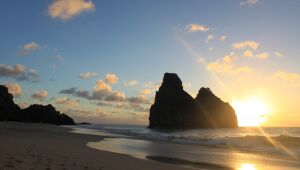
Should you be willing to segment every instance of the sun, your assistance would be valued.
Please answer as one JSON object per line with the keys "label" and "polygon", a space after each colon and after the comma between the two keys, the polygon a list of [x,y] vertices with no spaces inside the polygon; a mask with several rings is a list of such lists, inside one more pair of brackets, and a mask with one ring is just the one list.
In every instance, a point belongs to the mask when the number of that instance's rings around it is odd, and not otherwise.
{"label": "sun", "polygon": [[267,116],[270,112],[269,106],[267,103],[267,102],[260,98],[254,97],[249,98],[244,100],[233,100],[232,103],[231,103],[237,115],[238,122],[239,126],[259,126],[259,125],[267,120]]}

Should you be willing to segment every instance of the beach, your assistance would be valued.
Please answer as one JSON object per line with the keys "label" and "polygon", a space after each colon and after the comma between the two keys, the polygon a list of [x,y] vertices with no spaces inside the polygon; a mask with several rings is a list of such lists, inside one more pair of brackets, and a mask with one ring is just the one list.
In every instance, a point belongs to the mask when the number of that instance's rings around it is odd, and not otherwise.
{"label": "beach", "polygon": [[87,142],[100,141],[104,138],[98,136],[72,133],[70,128],[44,124],[19,123],[15,122],[0,122],[0,169],[19,169],[26,170],[33,169],[38,170],[43,169],[47,170],[54,169],[76,169],[80,170],[84,169],[101,170],[140,169],[147,169],[151,170],[156,169],[165,169],[182,170],[186,168],[169,164],[161,163],[154,161],[139,159],[127,155],[98,150],[87,147]]}
{"label": "beach", "polygon": [[[191,143],[191,141],[186,139],[178,142],[174,135],[177,135],[180,140],[184,137],[179,135],[190,135],[194,133],[204,132],[213,135],[220,130],[198,130],[166,132],[151,130],[141,126],[115,125],[93,125],[59,126],[46,124],[36,123],[0,122],[0,169],[43,169],[47,170],[54,169],[75,169],[111,170],[128,169],[132,170],[149,169],[162,169],[182,170],[186,169],[227,170],[294,170],[299,169],[299,153],[295,151],[299,149],[298,140],[294,141],[290,139],[288,144],[297,143],[290,149],[295,155],[279,151],[261,141],[259,137],[243,137],[241,142],[240,137],[227,140],[231,138],[225,137],[227,144],[231,143],[230,146],[224,146],[219,144],[212,140],[205,139],[206,145],[202,140],[196,139],[202,143]],[[223,133],[230,131],[237,133],[240,129],[233,130],[227,129],[222,129]],[[129,134],[130,130],[141,132],[134,136]],[[162,135],[169,135],[166,139],[162,138]],[[159,138],[150,138],[151,134]],[[240,146],[240,142],[249,144]],[[147,138],[141,137],[143,133]],[[120,129],[127,133],[121,133]],[[246,130],[242,128],[242,133]],[[238,145],[234,145],[238,140]],[[261,147],[257,146],[260,142]]]}

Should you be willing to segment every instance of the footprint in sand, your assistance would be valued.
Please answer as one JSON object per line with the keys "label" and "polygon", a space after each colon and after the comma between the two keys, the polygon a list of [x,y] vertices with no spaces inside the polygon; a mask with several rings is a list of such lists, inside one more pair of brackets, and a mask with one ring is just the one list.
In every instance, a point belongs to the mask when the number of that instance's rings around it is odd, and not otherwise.
{"label": "footprint in sand", "polygon": [[19,163],[23,163],[22,162],[21,160],[15,160],[15,162]]}
{"label": "footprint in sand", "polygon": [[9,168],[14,168],[14,164],[13,166],[12,162],[6,162],[6,167]]}

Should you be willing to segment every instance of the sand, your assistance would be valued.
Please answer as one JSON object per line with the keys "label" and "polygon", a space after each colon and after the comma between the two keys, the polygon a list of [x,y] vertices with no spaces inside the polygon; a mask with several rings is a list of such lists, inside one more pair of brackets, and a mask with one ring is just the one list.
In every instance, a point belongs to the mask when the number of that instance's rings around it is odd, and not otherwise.
{"label": "sand", "polygon": [[87,142],[98,141],[104,139],[100,136],[72,133],[70,128],[44,124],[19,123],[15,122],[0,122],[0,169],[10,170],[8,169],[33,170],[52,170],[66,169],[79,170],[85,169],[100,170],[120,170],[124,169],[133,170],[159,170],[166,169],[179,170],[190,169],[190,168],[148,160],[139,159],[126,155],[93,149],[86,146]]}

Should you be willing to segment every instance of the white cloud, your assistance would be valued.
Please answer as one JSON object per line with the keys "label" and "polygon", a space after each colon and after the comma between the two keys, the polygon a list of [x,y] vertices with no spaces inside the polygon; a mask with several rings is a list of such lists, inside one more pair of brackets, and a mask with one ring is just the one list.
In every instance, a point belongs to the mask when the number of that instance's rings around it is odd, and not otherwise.
{"label": "white cloud", "polygon": [[207,43],[213,39],[214,37],[215,36],[211,34],[209,35],[208,35],[205,42]]}
{"label": "white cloud", "polygon": [[235,67],[234,62],[237,57],[231,54],[232,55],[227,55],[225,56],[221,59],[219,59],[208,64],[207,67],[208,70],[213,71],[219,73],[231,75],[238,75],[236,74],[251,72],[252,70],[250,67],[246,66],[236,66]]}
{"label": "white cloud", "polygon": [[130,86],[134,86],[138,84],[138,81],[136,80],[130,80],[126,82],[124,82],[124,86],[129,87]]}
{"label": "white cloud", "polygon": [[282,56],[284,55],[280,52],[276,51],[275,53],[274,51],[275,56],[279,57],[280,58],[284,57]]}
{"label": "white cloud", "polygon": [[197,31],[201,32],[205,32],[210,30],[210,28],[206,26],[202,25],[195,24],[191,24],[186,26],[186,30],[189,32],[199,32]]}
{"label": "white cloud", "polygon": [[48,95],[48,91],[46,90],[42,90],[40,91],[34,92],[31,97],[38,100],[43,101]]}
{"label": "white cloud", "polygon": [[11,93],[14,97],[18,97],[20,96],[22,92],[22,88],[19,84],[15,83],[8,83],[4,85],[8,88],[9,93]]}
{"label": "white cloud", "polygon": [[54,1],[48,8],[48,14],[53,18],[57,18],[63,20],[68,20],[75,16],[79,15],[80,14],[85,11],[91,11],[95,10],[95,6],[91,0],[54,0]]}
{"label": "white cloud", "polygon": [[265,59],[269,58],[269,53],[263,52],[265,53],[263,53],[258,54],[254,57],[260,59]]}
{"label": "white cloud", "polygon": [[227,38],[227,36],[225,35],[221,35],[223,36],[219,36],[221,37],[219,38],[221,42],[225,41]]}
{"label": "white cloud", "polygon": [[105,81],[110,84],[114,84],[118,82],[119,79],[117,75],[112,73],[108,73],[107,75],[106,73]]}
{"label": "white cloud", "polygon": [[38,77],[38,73],[36,69],[29,69],[28,71],[28,75],[32,76],[33,77]]}
{"label": "white cloud", "polygon": [[78,100],[74,100],[66,97],[62,97],[60,98],[56,98],[54,101],[55,104],[62,105],[74,106],[78,105],[80,101]]}
{"label": "white cloud", "polygon": [[21,48],[20,53],[22,55],[28,55],[32,53],[34,51],[39,49],[40,47],[40,45],[35,42],[31,42],[26,44]]}
{"label": "white cloud", "polygon": [[259,2],[259,0],[242,0],[244,1],[240,2],[240,5],[253,5]]}
{"label": "white cloud", "polygon": [[122,92],[116,91],[112,91],[112,89],[110,85],[101,80],[100,79],[94,87],[93,92],[91,98],[91,99],[98,100],[115,101],[121,101],[125,100],[125,94]]}
{"label": "white cloud", "polygon": [[80,73],[79,77],[82,79],[88,79],[98,75],[98,73],[92,72],[82,72],[84,73]]}
{"label": "white cloud", "polygon": [[154,91],[157,91],[161,85],[162,81],[158,82],[153,82],[149,81],[149,82],[144,83],[144,87],[151,89]]}
{"label": "white cloud", "polygon": [[234,43],[232,44],[232,48],[235,49],[241,49],[250,48],[254,50],[256,50],[259,46],[260,44],[254,41],[242,41],[244,42]]}

